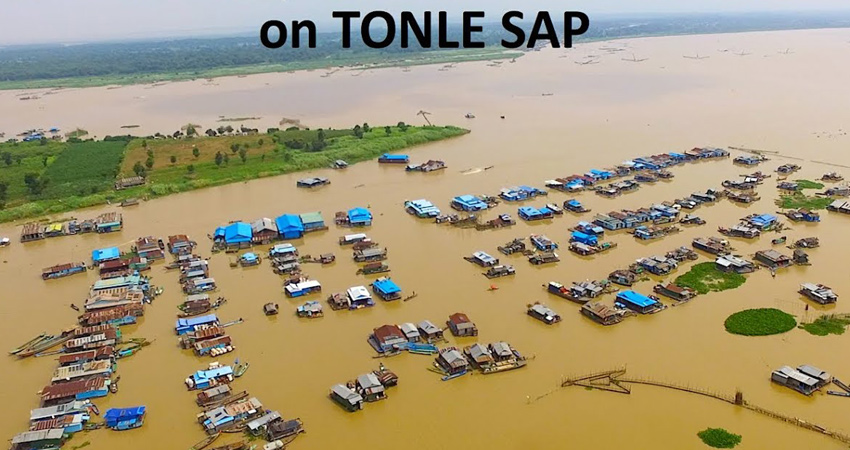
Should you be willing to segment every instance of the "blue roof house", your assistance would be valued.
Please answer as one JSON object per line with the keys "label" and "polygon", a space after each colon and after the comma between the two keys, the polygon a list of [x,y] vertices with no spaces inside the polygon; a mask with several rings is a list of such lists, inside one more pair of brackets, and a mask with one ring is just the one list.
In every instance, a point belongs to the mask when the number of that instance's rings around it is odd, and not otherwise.
{"label": "blue roof house", "polygon": [[106,426],[114,430],[126,430],[140,427],[143,423],[146,410],[146,406],[136,406],[138,407],[122,408],[112,408],[107,410],[104,416],[106,422]]}
{"label": "blue roof house", "polygon": [[373,292],[386,301],[392,301],[401,298],[401,288],[389,278],[381,278],[372,283]]}
{"label": "blue roof house", "polygon": [[304,226],[302,220],[298,215],[289,214],[285,214],[276,218],[275,220],[280,236],[284,239],[294,239],[301,238],[304,233]]}
{"label": "blue roof house", "polygon": [[643,314],[655,312],[663,308],[661,303],[651,298],[633,291],[627,290],[617,294],[616,298],[616,302],[639,313]]}
{"label": "blue roof house", "polygon": [[360,207],[356,207],[348,210],[348,221],[351,226],[371,226],[372,222],[372,214],[368,209]]}
{"label": "blue roof house", "polygon": [[597,236],[584,233],[578,231],[574,231],[571,236],[571,241],[578,242],[587,245],[591,246],[595,246],[598,244],[598,240]]}
{"label": "blue roof house", "polygon": [[752,225],[761,229],[762,230],[766,230],[775,225],[778,219],[777,216],[769,214],[762,214],[754,217],[752,217],[748,220]]}
{"label": "blue roof house", "polygon": [[417,200],[413,200],[405,202],[405,207],[407,212],[415,215],[421,218],[433,218],[440,215],[440,210],[428,200],[424,199]]}
{"label": "blue roof house", "polygon": [[178,318],[176,321],[175,330],[178,335],[182,335],[194,331],[197,326],[208,325],[218,325],[219,320],[215,314],[208,315],[186,318]]}
{"label": "blue roof house", "polygon": [[483,201],[477,197],[472,195],[460,195],[462,196],[457,196],[452,199],[451,204],[452,208],[461,211],[480,211],[487,210],[489,206]]}
{"label": "blue roof house", "polygon": [[227,245],[236,245],[241,246],[246,245],[250,245],[253,236],[253,232],[250,224],[243,222],[236,222],[229,225],[224,228],[224,240]]}
{"label": "blue roof house", "polygon": [[117,260],[120,256],[120,252],[118,247],[108,247],[110,248],[97,249],[92,252],[92,259],[95,264],[99,263],[112,260]]}

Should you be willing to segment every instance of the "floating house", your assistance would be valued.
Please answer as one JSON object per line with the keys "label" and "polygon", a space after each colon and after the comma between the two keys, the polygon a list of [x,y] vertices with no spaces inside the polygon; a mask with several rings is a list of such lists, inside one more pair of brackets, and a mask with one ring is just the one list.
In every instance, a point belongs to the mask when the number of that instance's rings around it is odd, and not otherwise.
{"label": "floating house", "polygon": [[443,330],[428,320],[423,320],[416,325],[420,333],[421,338],[426,342],[431,343],[444,340]]}
{"label": "floating house", "polygon": [[83,430],[85,425],[90,419],[90,415],[86,413],[75,413],[77,414],[66,415],[50,419],[35,422],[31,424],[30,431],[36,431],[56,429],[62,429],[65,434],[72,434]]}
{"label": "floating house", "polygon": [[231,366],[217,366],[211,363],[211,368],[197,371],[185,380],[185,383],[190,390],[199,389],[204,390],[216,386],[229,383],[234,379],[233,374],[233,370]]}
{"label": "floating house", "polygon": [[296,314],[298,317],[313,318],[323,317],[323,309],[321,304],[317,301],[308,301],[303,304],[298,306],[296,310]]}
{"label": "floating house", "polygon": [[550,325],[561,321],[561,316],[551,309],[541,304],[537,303],[532,305],[528,308],[527,314],[532,317],[545,323]]}
{"label": "floating house", "polygon": [[828,211],[838,212],[848,214],[850,214],[850,202],[842,200],[836,200],[827,206]]}
{"label": "floating house", "polygon": [[718,270],[725,272],[732,272],[740,274],[750,273],[756,271],[756,266],[751,262],[737,256],[731,255],[724,255],[718,257],[715,262]]}
{"label": "floating house", "polygon": [[330,398],[339,404],[345,409],[350,412],[353,412],[362,409],[364,400],[362,396],[346,386],[342,384],[336,384],[331,389],[330,394]]}
{"label": "floating house", "polygon": [[546,236],[544,235],[531,235],[530,238],[531,243],[540,251],[553,251],[557,249],[558,245]]}
{"label": "floating house", "polygon": [[369,240],[368,236],[363,233],[359,233],[355,234],[350,234],[339,238],[339,244],[344,246],[345,245],[350,245]]}
{"label": "floating house", "polygon": [[369,338],[370,345],[379,353],[392,352],[401,350],[408,343],[408,339],[399,327],[395,325],[384,325],[374,329],[372,334]]}
{"label": "floating house", "polygon": [[304,296],[313,293],[321,292],[321,284],[316,280],[306,280],[296,283],[291,283],[285,286],[284,290],[287,297],[291,297],[291,298]]}
{"label": "floating house", "polygon": [[472,212],[486,210],[490,207],[488,204],[477,197],[472,195],[462,195],[453,198],[450,205],[455,210]]}
{"label": "floating house", "polygon": [[755,260],[765,265],[769,268],[773,269],[789,267],[793,264],[793,260],[789,257],[780,253],[775,250],[771,249],[769,250],[757,251],[754,256]]}
{"label": "floating house", "polygon": [[349,225],[353,227],[367,226],[371,226],[372,222],[372,214],[368,209],[360,207],[356,207],[351,209],[347,213],[347,220]]}
{"label": "floating house", "polygon": [[235,222],[225,227],[221,227],[215,231],[214,237],[224,242],[227,247],[241,248],[250,247],[253,235],[251,226],[249,224],[242,222]]}
{"label": "floating house", "polygon": [[453,335],[457,337],[472,336],[477,336],[478,332],[477,328],[473,322],[471,322],[467,315],[463,313],[456,313],[449,316],[449,320],[446,323]]}
{"label": "floating house", "polygon": [[64,403],[70,400],[84,400],[106,396],[109,391],[109,386],[110,382],[108,378],[100,377],[93,378],[52,385],[44,387],[41,392],[41,401],[44,406],[55,405],[59,403]]}
{"label": "floating house", "polygon": [[759,237],[761,235],[761,231],[758,228],[752,227],[745,223],[741,223],[730,228],[718,227],[718,232],[726,236],[733,237],[737,237],[741,238],[752,239]]}
{"label": "floating house", "polygon": [[297,187],[308,188],[312,188],[330,184],[330,180],[328,178],[320,177],[312,177],[310,178],[306,178],[298,180],[296,184]]}
{"label": "floating house", "polygon": [[143,425],[146,411],[146,406],[139,406],[128,408],[114,408],[108,409],[104,415],[105,422],[107,427],[113,430],[125,430],[137,428]]}
{"label": "floating house", "polygon": [[79,263],[69,263],[53,266],[42,270],[42,279],[45,280],[63,277],[84,272],[88,269],[83,261]]}
{"label": "floating house", "polygon": [[500,192],[499,197],[506,201],[511,202],[522,201],[541,196],[547,195],[546,191],[533,187],[522,185],[524,186],[513,187],[502,189]]}
{"label": "floating house", "polygon": [[177,335],[183,335],[194,331],[199,328],[203,328],[219,324],[219,318],[214,314],[185,318],[179,318],[176,320],[175,331]]}
{"label": "floating house", "polygon": [[580,312],[587,317],[602,325],[612,325],[621,322],[625,316],[625,311],[611,308],[599,302],[588,302],[581,306]]}
{"label": "floating house", "polygon": [[801,208],[797,210],[790,210],[783,213],[790,220],[797,222],[803,221],[808,222],[820,222],[820,215],[816,212]]}
{"label": "floating house", "polygon": [[198,421],[209,435],[225,430],[229,430],[238,427],[248,421],[265,413],[263,406],[257,398],[253,397],[252,398],[231,403],[203,412],[198,415]]}
{"label": "floating house", "polygon": [[564,209],[576,213],[581,213],[590,212],[590,210],[582,205],[582,203],[575,199],[571,199],[564,202],[563,205]]}
{"label": "floating house", "polygon": [[304,227],[299,215],[285,214],[276,218],[275,221],[277,228],[277,232],[282,239],[294,239],[301,238],[304,233]]}
{"label": "floating house", "polygon": [[804,283],[798,292],[808,298],[822,305],[837,303],[838,296],[827,286],[820,284]]}
{"label": "floating house", "polygon": [[688,301],[697,295],[696,291],[690,288],[677,285],[673,283],[665,284],[658,284],[653,289],[655,293],[659,294],[678,301]]}
{"label": "floating house", "polygon": [[374,306],[374,302],[371,295],[365,286],[355,286],[347,289],[346,293],[347,301],[349,309],[356,309]]}
{"label": "floating house", "polygon": [[371,247],[353,251],[353,257],[354,261],[359,263],[366,262],[372,262],[385,260],[387,257],[387,249],[383,248]]}
{"label": "floating house", "polygon": [[586,245],[590,246],[594,246],[598,245],[598,239],[596,235],[587,234],[579,231],[573,231],[571,235],[570,242],[577,242]]}
{"label": "floating house", "polygon": [[447,167],[444,161],[438,160],[428,160],[427,162],[420,164],[411,164],[406,167],[405,171],[418,171],[427,173],[433,171],[445,169]]}
{"label": "floating house", "polygon": [[752,215],[745,218],[744,221],[753,227],[758,229],[761,231],[765,231],[769,230],[777,224],[778,220],[777,216],[769,214],[762,214],[760,215]]}
{"label": "floating house", "polygon": [[123,225],[123,219],[121,214],[116,212],[100,214],[95,220],[95,230],[99,233],[106,233],[120,231]]}
{"label": "floating house", "polygon": [[374,373],[369,373],[358,376],[355,382],[357,392],[361,394],[366,402],[371,402],[381,400],[386,398],[385,387]]}
{"label": "floating house", "polygon": [[265,434],[265,432],[270,424],[281,421],[283,416],[277,411],[270,411],[262,416],[249,422],[246,427],[248,434],[252,436],[261,436]]}
{"label": "floating house", "polygon": [[647,257],[639,259],[636,263],[642,268],[652,274],[662,276],[670,273],[678,267],[678,261],[664,257],[656,256]]}
{"label": "floating house", "polygon": [[434,218],[440,215],[440,210],[429,201],[424,199],[405,201],[405,208],[407,212],[421,218]]}
{"label": "floating house", "polygon": [[62,417],[68,415],[75,415],[81,413],[87,413],[91,404],[90,401],[70,401],[70,402],[59,404],[54,406],[38,408],[31,410],[30,421],[35,422]]}
{"label": "floating house", "polygon": [[108,261],[115,260],[120,258],[120,250],[116,247],[109,247],[107,248],[99,249],[92,251],[92,259],[95,264],[97,264]]}
{"label": "floating house", "polygon": [[407,340],[412,343],[419,342],[421,339],[421,334],[417,328],[413,323],[402,323],[399,327],[404,334]]}
{"label": "floating house", "polygon": [[395,155],[386,153],[377,158],[379,163],[390,164],[408,164],[409,160],[409,155],[399,154]]}
{"label": "floating house", "polygon": [[60,366],[55,370],[51,379],[51,383],[65,382],[81,378],[108,377],[113,371],[113,365],[111,360],[100,360],[98,361],[90,361],[69,365]]}
{"label": "floating house", "polygon": [[167,247],[170,253],[176,255],[191,252],[194,247],[195,247],[196,243],[192,241],[185,235],[174,235],[168,237],[168,242]]}
{"label": "floating house", "polygon": [[771,380],[779,384],[795,390],[806,395],[810,395],[821,388],[821,380],[805,374],[788,366],[784,366],[779,369],[775,370],[771,373]]}
{"label": "floating house", "polygon": [[139,257],[151,260],[163,259],[165,256],[165,245],[161,239],[158,240],[151,236],[147,236],[145,237],[141,237],[137,239],[133,250],[137,253]]}
{"label": "floating house", "polygon": [[630,290],[617,293],[616,302],[625,307],[641,314],[653,313],[663,309],[663,305],[655,299],[649,297]]}
{"label": "floating house", "polygon": [[697,249],[707,252],[714,255],[724,255],[730,253],[731,247],[728,241],[712,237],[707,238],[697,238],[692,241],[692,246]]}
{"label": "floating house", "polygon": [[401,288],[392,280],[388,277],[382,277],[373,282],[372,286],[374,293],[384,300],[387,301],[397,300],[401,298]]}
{"label": "floating house", "polygon": [[485,252],[481,251],[476,251],[470,256],[464,257],[465,261],[471,262],[483,267],[489,267],[494,266],[499,264],[499,259],[492,256]]}
{"label": "floating house", "polygon": [[322,217],[320,212],[309,212],[298,215],[302,223],[304,233],[315,231],[324,230],[328,229]]}
{"label": "floating house", "polygon": [[255,244],[267,245],[278,238],[278,229],[274,221],[269,218],[261,218],[251,224],[252,234],[252,242]]}
{"label": "floating house", "polygon": [[757,165],[762,162],[768,160],[762,156],[739,156],[733,159],[733,163],[748,166],[752,166]]}
{"label": "floating house", "polygon": [[66,436],[65,431],[61,428],[44,430],[31,431],[20,433],[11,438],[12,450],[28,450],[60,448],[64,441]]}
{"label": "floating house", "polygon": [[448,347],[440,350],[439,354],[435,360],[435,366],[446,374],[445,380],[466,374],[469,368],[469,363],[462,353],[455,347]]}
{"label": "floating house", "polygon": [[273,246],[269,251],[269,257],[274,258],[284,258],[290,255],[293,257],[298,256],[298,250],[293,244],[289,243],[283,243]]}
{"label": "floating house", "polygon": [[518,214],[521,219],[528,221],[532,221],[550,219],[554,216],[554,212],[548,208],[544,207],[539,209],[532,207],[528,206],[518,207]]}
{"label": "floating house", "polygon": [[593,218],[593,223],[607,230],[613,230],[611,231],[627,228],[627,224],[622,220],[609,215],[602,214],[598,214]]}
{"label": "floating house", "polygon": [[[605,229],[601,226],[582,221],[575,226],[570,230],[576,231],[595,236],[600,237],[604,235]],[[608,229],[613,229],[612,227]]]}

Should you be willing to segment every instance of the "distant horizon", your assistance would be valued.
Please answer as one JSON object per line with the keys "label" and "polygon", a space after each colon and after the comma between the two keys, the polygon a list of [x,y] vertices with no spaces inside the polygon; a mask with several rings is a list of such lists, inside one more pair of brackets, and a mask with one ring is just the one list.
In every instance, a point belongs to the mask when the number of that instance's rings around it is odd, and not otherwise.
{"label": "distant horizon", "polygon": [[[11,48],[46,46],[70,46],[100,44],[114,44],[144,42],[161,42],[198,39],[221,39],[253,36],[259,34],[259,22],[256,27],[248,26],[222,26],[190,29],[178,31],[166,30],[144,36],[137,33],[131,33],[122,37],[99,37],[81,38],[77,40],[37,40],[26,42],[14,42],[0,45],[0,50]],[[648,19],[668,17],[722,16],[737,17],[757,14],[761,16],[769,15],[780,16],[799,15],[809,17],[828,15],[833,19],[835,14],[846,14],[850,20],[850,5],[841,8],[810,10],[766,10],[762,9],[744,10],[676,12],[666,11],[657,12],[589,13],[592,22],[594,18],[609,19]],[[320,21],[315,20],[319,34],[339,34],[338,22],[329,20]],[[490,14],[483,23],[497,23],[499,18]],[[459,15],[450,15],[450,24],[460,24]]]}

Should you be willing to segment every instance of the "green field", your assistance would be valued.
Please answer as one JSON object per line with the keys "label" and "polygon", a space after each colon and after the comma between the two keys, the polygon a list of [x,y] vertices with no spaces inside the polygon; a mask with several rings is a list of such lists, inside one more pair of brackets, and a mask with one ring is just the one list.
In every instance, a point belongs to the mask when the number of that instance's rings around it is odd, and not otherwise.
{"label": "green field", "polygon": [[[0,182],[7,186],[4,204],[0,211],[0,222],[36,217],[132,198],[148,198],[201,188],[300,171],[328,167],[333,160],[342,159],[351,164],[375,158],[385,153],[466,134],[468,130],[456,127],[409,126],[399,122],[398,126],[333,130],[315,130],[293,129],[259,134],[173,139],[144,138],[66,143],[54,141],[0,144]],[[137,170],[143,171],[148,181],[146,185],[118,191],[112,189],[116,178],[134,176]]]}

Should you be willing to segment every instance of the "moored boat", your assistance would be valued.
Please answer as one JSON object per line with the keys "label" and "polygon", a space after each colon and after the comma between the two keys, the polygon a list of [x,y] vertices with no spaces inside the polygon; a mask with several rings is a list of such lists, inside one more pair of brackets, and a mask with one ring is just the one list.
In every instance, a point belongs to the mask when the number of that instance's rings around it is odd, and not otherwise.
{"label": "moored boat", "polygon": [[42,279],[45,280],[63,277],[79,273],[86,272],[87,268],[86,264],[83,261],[78,263],[70,263],[62,264],[46,268],[42,270]]}

